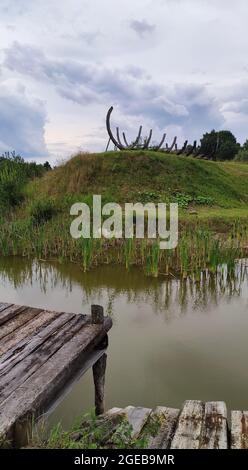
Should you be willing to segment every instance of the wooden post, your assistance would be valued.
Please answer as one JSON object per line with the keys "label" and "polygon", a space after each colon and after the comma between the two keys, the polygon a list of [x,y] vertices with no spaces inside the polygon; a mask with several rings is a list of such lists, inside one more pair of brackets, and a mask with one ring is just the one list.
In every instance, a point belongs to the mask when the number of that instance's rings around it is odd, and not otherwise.
{"label": "wooden post", "polygon": [[102,306],[98,305],[92,305],[91,308],[91,313],[92,323],[95,324],[103,324],[104,322],[104,311]]}
{"label": "wooden post", "polygon": [[[92,367],[93,371],[94,384],[95,388],[95,411],[96,415],[104,414],[104,397],[105,377],[107,358],[107,356],[104,352],[103,354]],[[96,305],[92,305],[91,310],[92,324],[104,324],[104,310],[102,306]],[[104,349],[107,345],[106,336],[101,344],[96,347],[99,349]]]}
{"label": "wooden post", "polygon": [[105,375],[107,359],[107,355],[104,353],[93,366],[93,374],[95,389],[95,413],[97,416],[103,414],[104,412],[104,395],[105,379]]}

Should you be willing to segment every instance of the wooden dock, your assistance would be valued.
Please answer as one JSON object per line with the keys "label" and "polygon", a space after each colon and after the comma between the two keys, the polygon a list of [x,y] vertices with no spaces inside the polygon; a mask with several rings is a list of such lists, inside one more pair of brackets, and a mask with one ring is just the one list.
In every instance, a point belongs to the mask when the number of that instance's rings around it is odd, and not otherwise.
{"label": "wooden dock", "polygon": [[34,419],[40,416],[59,400],[63,392],[75,378],[83,374],[92,365],[95,387],[95,396],[96,414],[104,413],[104,385],[106,362],[107,331],[112,327],[112,320],[104,316],[102,306],[92,306],[91,316],[50,311],[41,309],[4,303],[0,303],[0,443],[7,440],[16,445],[22,445],[26,443],[28,434]]}
{"label": "wooden dock", "polygon": [[227,409],[224,402],[210,402],[204,403],[200,401],[192,400],[188,400],[184,404],[181,410],[167,407],[159,406],[154,409],[139,407],[129,406],[125,408],[113,408],[99,418],[99,426],[107,425],[108,430],[105,434],[105,438],[100,444],[104,447],[115,447],[115,437],[120,435],[120,426],[125,421],[131,429],[131,438],[135,447],[135,442],[145,440],[145,448],[151,449],[248,449],[248,412],[242,411],[232,411],[230,416],[231,420],[230,429],[227,420]]}

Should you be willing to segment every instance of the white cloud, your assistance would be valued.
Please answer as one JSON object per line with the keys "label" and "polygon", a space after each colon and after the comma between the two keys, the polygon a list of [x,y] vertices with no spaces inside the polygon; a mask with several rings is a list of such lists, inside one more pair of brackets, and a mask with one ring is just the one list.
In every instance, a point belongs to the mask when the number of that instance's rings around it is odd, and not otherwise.
{"label": "white cloud", "polygon": [[[177,132],[180,138],[199,139],[202,133],[213,128],[228,128],[234,131],[241,142],[247,138],[247,55],[248,41],[247,28],[248,0],[237,0],[234,8],[230,0],[124,0],[118,2],[111,0],[38,0],[32,2],[25,0],[2,0],[0,7],[1,42],[0,57],[0,67],[5,77],[5,86],[10,96],[17,80],[25,87],[27,96],[35,96],[44,103],[49,121],[45,128],[45,140],[51,152],[54,147],[62,154],[75,146],[99,150],[105,147],[104,121],[107,107],[113,103],[116,107],[116,116],[131,133],[136,131],[141,121],[148,128],[153,127],[159,138],[162,131]],[[40,128],[44,133],[44,123],[40,117]],[[15,95],[18,106],[20,93]],[[1,61],[4,55],[5,48],[5,62]]]}

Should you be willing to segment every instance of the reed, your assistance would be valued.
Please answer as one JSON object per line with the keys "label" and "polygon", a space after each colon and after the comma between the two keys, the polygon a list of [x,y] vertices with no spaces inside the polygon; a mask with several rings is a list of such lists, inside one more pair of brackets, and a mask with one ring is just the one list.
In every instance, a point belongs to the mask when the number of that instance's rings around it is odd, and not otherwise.
{"label": "reed", "polygon": [[98,264],[121,264],[128,268],[133,265],[143,266],[146,273],[155,277],[160,274],[167,275],[179,273],[186,278],[189,273],[198,273],[203,269],[207,269],[214,273],[220,264],[225,263],[230,267],[234,266],[235,260],[246,256],[248,251],[248,228],[246,224],[236,221],[228,234],[224,235],[217,234],[207,229],[202,229],[197,225],[187,226],[181,229],[177,248],[173,250],[159,250],[159,240],[152,241],[147,239],[139,240],[135,239],[81,239],[75,240],[69,235],[70,219],[61,221],[60,217],[56,216],[41,224],[34,224],[31,218],[14,220],[7,223],[3,221],[0,225],[0,256],[17,255],[33,258],[50,260],[55,259],[62,261],[68,260],[80,264],[85,271]]}

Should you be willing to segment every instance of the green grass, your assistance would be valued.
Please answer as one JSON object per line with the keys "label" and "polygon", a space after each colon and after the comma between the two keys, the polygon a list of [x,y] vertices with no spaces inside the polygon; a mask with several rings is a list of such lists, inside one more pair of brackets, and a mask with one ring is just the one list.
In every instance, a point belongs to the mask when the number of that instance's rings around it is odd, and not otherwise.
{"label": "green grass", "polygon": [[151,423],[140,438],[136,439],[132,438],[132,428],[128,422],[126,416],[119,414],[107,416],[102,415],[97,418],[93,412],[78,419],[69,430],[64,430],[61,424],[56,425],[48,434],[44,423],[33,429],[33,434],[30,438],[28,448],[68,449],[89,449],[118,448],[122,449],[127,448],[143,448],[147,445],[148,436],[158,429],[158,425],[155,427],[154,423]]}
{"label": "green grass", "polygon": [[123,203],[131,201],[138,202],[144,202],[154,200],[166,201],[175,197],[177,193],[197,199],[201,198],[210,199],[212,206],[224,208],[246,208],[248,201],[248,165],[240,163],[216,162],[201,160],[189,157],[170,155],[152,151],[130,152],[123,151],[94,154],[79,154],[53,171],[47,173],[41,180],[28,184],[27,193],[30,197],[48,196],[54,196],[58,198],[63,198],[77,195],[86,196],[90,194],[102,194],[106,200]]}

